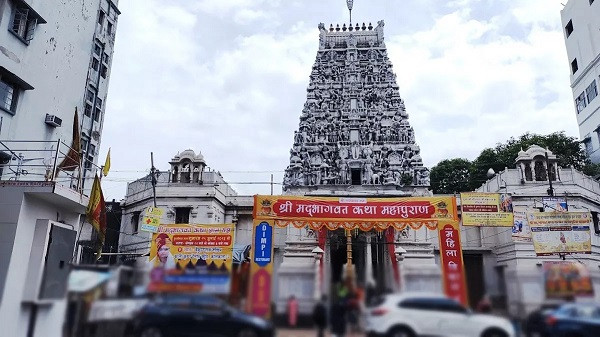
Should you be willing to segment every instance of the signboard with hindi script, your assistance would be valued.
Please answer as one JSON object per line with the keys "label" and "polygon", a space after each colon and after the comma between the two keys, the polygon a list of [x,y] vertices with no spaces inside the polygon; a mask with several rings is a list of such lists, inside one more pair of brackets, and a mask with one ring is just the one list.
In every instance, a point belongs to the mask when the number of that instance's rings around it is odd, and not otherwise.
{"label": "signboard with hindi script", "polygon": [[512,227],[514,224],[512,201],[511,195],[506,194],[492,193],[461,193],[461,203],[462,225],[467,226]]}
{"label": "signboard with hindi script", "polygon": [[144,212],[140,229],[148,232],[157,233],[159,225],[160,225],[160,221],[164,213],[163,209],[156,207],[148,207]]}
{"label": "signboard with hindi script", "polygon": [[394,198],[366,198],[271,196],[255,195],[254,219],[274,220],[275,227],[284,227],[291,225],[298,227],[308,226],[315,230],[325,227],[330,230],[341,228],[347,229],[374,230],[384,230],[391,226],[398,230],[402,230],[408,226],[415,230],[425,226],[431,230],[437,230],[437,223],[457,222],[456,198],[452,197]]}
{"label": "signboard with hindi script", "polygon": [[445,294],[468,307],[468,302],[465,272],[460,237],[460,232],[458,224],[447,224],[445,225],[440,225],[438,233],[440,252],[440,259],[442,270],[443,282]]}
{"label": "signboard with hindi script", "polygon": [[174,225],[159,225],[158,232],[153,234],[149,258],[153,268],[150,273],[150,283],[148,287],[148,292],[172,292],[226,294],[230,292],[231,277],[235,228],[234,224],[174,224]]}
{"label": "signboard with hindi script", "polygon": [[589,212],[532,212],[527,214],[527,218],[530,228],[535,251],[538,256],[557,254],[565,254],[580,253],[591,254],[591,234],[592,218]]}

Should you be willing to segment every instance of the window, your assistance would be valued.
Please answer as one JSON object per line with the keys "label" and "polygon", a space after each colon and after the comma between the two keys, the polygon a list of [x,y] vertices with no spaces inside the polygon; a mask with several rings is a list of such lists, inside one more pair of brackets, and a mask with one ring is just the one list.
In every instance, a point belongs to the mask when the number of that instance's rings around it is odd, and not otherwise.
{"label": "window", "polygon": [[100,44],[96,43],[95,42],[94,50],[94,54],[100,56],[102,52],[102,48]]}
{"label": "window", "polygon": [[87,148],[88,142],[89,140],[85,138],[82,138],[81,143],[81,150],[80,150],[82,154],[85,154],[87,152]]}
{"label": "window", "polygon": [[24,42],[27,44],[33,39],[33,34],[35,30],[38,21],[36,17],[30,11],[30,9],[24,6],[17,6],[13,13],[12,24],[9,30]]}
{"label": "window", "polygon": [[91,104],[87,103],[86,103],[84,108],[84,112],[85,116],[90,117],[91,117],[92,109],[92,108]]}
{"label": "window", "polygon": [[93,91],[89,89],[88,89],[86,93],[86,100],[90,102],[93,102],[94,101],[94,97],[95,95]]}
{"label": "window", "polygon": [[11,82],[7,80],[0,78],[0,109],[4,110],[13,114],[16,112],[16,108],[18,99],[19,90],[18,86]]}
{"label": "window", "polygon": [[591,211],[591,213],[593,224],[595,234],[600,234],[600,223],[599,219],[598,212],[594,211]]}
{"label": "window", "polygon": [[96,71],[100,70],[99,69],[99,63],[98,58],[97,60],[94,56],[92,59],[92,68]]}
{"label": "window", "polygon": [[112,35],[113,25],[111,22],[107,22],[107,33],[108,35]]}
{"label": "window", "polygon": [[566,36],[569,37],[573,31],[573,25],[572,20],[569,20],[568,24],[565,27]]}
{"label": "window", "polygon": [[588,103],[592,102],[593,99],[598,96],[598,92],[596,82],[596,80],[594,80],[586,89],[586,93],[587,101]]}
{"label": "window", "polygon": [[465,313],[468,311],[458,303],[450,299],[440,298],[413,298],[402,301],[399,306],[403,308],[422,310],[427,310],[443,312],[461,313]]}
{"label": "window", "polygon": [[104,11],[100,10],[99,12],[98,19],[98,23],[101,27],[103,25],[105,17],[105,15]]}
{"label": "window", "polygon": [[132,214],[131,220],[132,230],[133,233],[137,233],[139,230],[139,226],[141,211],[134,211]]}
{"label": "window", "polygon": [[592,143],[590,138],[586,138],[583,142],[584,142],[585,148],[588,155],[592,153],[593,149],[592,147]]}
{"label": "window", "polygon": [[106,78],[107,76],[107,67],[104,63],[101,67],[101,74],[102,78]]}
{"label": "window", "polygon": [[189,223],[189,219],[190,213],[191,208],[187,207],[176,207],[175,210],[175,223],[178,224],[187,224]]}
{"label": "window", "polygon": [[100,98],[96,98],[96,108],[95,106],[93,117],[94,121],[99,121],[99,118],[101,114],[102,108],[102,101]]}
{"label": "window", "polygon": [[575,99],[576,109],[577,109],[577,113],[579,113],[587,106],[586,102],[585,93],[583,92]]}
{"label": "window", "polygon": [[575,59],[571,62],[572,74],[575,74],[577,72],[578,68],[577,59]]}
{"label": "window", "polygon": [[109,55],[107,53],[103,53],[103,57],[102,62],[106,64],[110,63],[109,62]]}

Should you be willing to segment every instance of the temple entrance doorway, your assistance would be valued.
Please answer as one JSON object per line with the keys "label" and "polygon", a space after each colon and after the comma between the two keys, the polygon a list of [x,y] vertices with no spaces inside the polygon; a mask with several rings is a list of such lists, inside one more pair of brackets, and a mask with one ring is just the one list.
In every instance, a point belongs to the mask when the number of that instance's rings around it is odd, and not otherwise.
{"label": "temple entrance doorway", "polygon": [[348,264],[348,249],[351,248],[352,277],[353,283],[357,286],[364,288],[371,282],[380,293],[391,287],[387,283],[389,275],[386,275],[386,260],[389,256],[385,248],[385,236],[374,231],[365,232],[356,230],[350,230],[350,237],[351,243],[349,247],[347,232],[342,229],[327,232],[326,249],[330,258],[325,266],[329,274],[329,283],[326,288],[331,295],[337,285],[346,281]]}

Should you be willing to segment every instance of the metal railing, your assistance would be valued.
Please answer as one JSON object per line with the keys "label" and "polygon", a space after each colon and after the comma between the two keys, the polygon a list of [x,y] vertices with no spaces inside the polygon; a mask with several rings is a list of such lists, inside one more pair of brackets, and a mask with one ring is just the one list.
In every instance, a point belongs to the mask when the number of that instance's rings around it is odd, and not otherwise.
{"label": "metal railing", "polygon": [[[72,155],[77,151],[59,139],[55,141],[13,140],[0,140],[0,181],[41,181],[52,182],[81,192],[91,189],[94,174],[101,168],[89,160],[80,150],[78,158]],[[60,164],[70,159],[74,163],[66,167]]]}

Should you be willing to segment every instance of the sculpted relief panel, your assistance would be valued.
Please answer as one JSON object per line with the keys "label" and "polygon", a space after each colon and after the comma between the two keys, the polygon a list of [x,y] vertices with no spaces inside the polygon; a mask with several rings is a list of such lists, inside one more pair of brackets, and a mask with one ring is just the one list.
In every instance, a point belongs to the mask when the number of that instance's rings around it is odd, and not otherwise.
{"label": "sculpted relief panel", "polygon": [[[382,21],[369,40],[369,34],[356,35],[336,32],[328,33],[320,24],[322,44],[311,72],[306,101],[300,117],[299,127],[294,136],[294,143],[290,152],[290,164],[286,170],[284,178],[284,188],[294,186],[363,184],[368,185],[429,186],[429,171],[423,165],[419,147],[415,142],[414,130],[409,124],[404,102],[400,97],[395,75],[383,44]],[[339,37],[344,37],[345,44],[338,43]]]}

